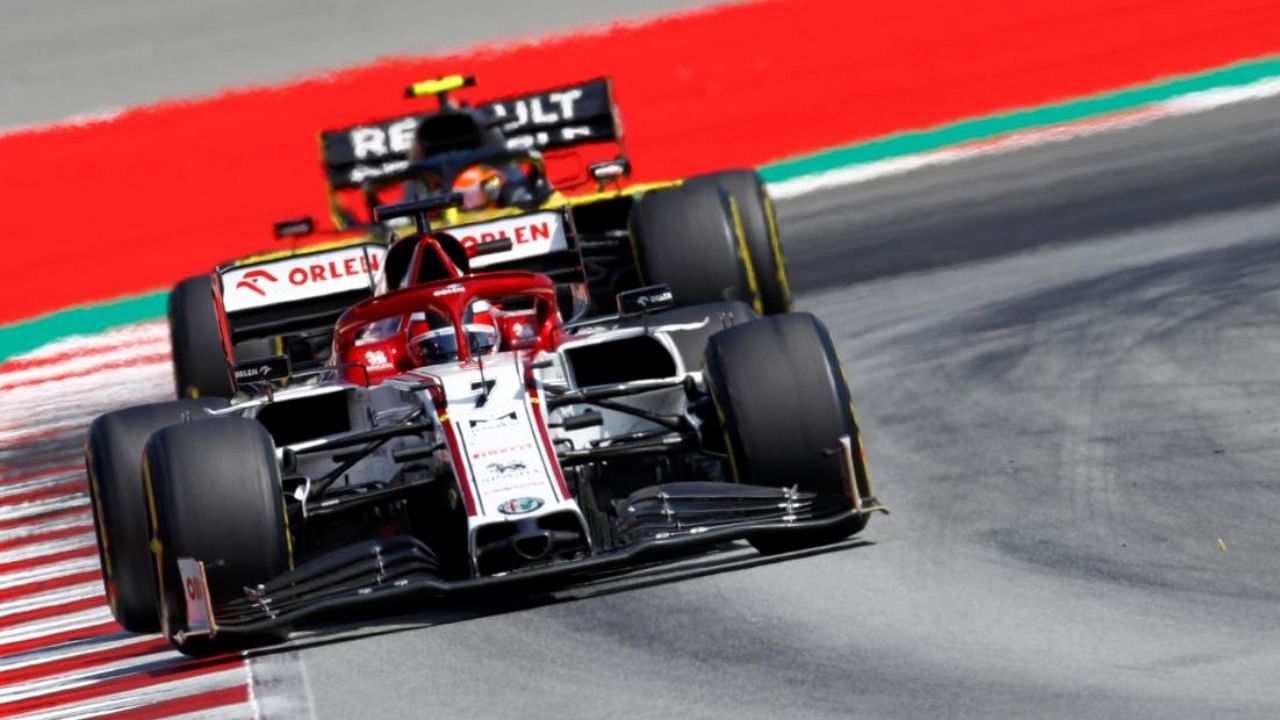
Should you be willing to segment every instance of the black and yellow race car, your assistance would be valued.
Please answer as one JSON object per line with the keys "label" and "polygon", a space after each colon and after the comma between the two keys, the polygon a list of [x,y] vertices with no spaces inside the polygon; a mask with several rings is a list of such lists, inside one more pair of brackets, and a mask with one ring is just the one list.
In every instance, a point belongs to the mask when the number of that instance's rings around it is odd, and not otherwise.
{"label": "black and yellow race car", "polygon": [[[602,78],[471,106],[455,102],[450,94],[475,85],[474,78],[456,75],[409,85],[406,96],[437,98],[434,109],[319,133],[331,218],[337,230],[332,242],[239,260],[177,286],[168,306],[178,396],[228,396],[235,390],[235,364],[284,354],[296,370],[325,363],[333,321],[344,309],[369,295],[432,280],[432,260],[420,251],[420,239],[431,234],[439,246],[454,247],[467,270],[522,269],[546,274],[558,283],[565,320],[609,312],[619,292],[655,284],[669,285],[679,304],[741,300],[761,315],[788,311],[791,298],[774,209],[764,184],[753,170],[731,170],[679,180],[633,184],[610,79]],[[395,201],[437,200],[418,222],[379,220],[372,209]],[[278,236],[310,232],[312,222],[277,225]]]}

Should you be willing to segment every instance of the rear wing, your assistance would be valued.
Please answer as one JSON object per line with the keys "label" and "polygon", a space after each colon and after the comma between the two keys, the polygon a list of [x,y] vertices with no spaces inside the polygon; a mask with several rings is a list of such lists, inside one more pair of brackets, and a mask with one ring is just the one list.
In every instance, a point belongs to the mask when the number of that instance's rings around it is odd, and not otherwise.
{"label": "rear wing", "polygon": [[[580,83],[487,102],[473,108],[493,126],[500,130],[510,149],[517,150],[553,150],[598,143],[622,143],[622,131],[612,93],[611,79],[598,78]],[[420,120],[436,113],[424,112],[395,117],[320,133],[323,161],[330,191],[358,189],[367,181],[392,176],[406,169],[415,130]]]}

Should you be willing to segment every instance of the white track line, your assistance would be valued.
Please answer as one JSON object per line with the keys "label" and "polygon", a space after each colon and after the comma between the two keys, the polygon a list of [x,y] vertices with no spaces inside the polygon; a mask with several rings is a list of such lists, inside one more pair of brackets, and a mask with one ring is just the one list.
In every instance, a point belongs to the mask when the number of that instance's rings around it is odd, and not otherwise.
{"label": "white track line", "polygon": [[794,198],[806,194],[838,187],[858,184],[923,168],[954,163],[981,156],[1006,153],[1027,147],[1068,141],[1075,138],[1144,125],[1160,119],[1203,112],[1238,103],[1280,96],[1280,78],[1268,78],[1244,85],[1218,88],[1195,92],[1107,116],[1096,116],[1055,126],[1016,131],[1002,136],[927,152],[846,166],[768,184],[770,193],[776,199]]}

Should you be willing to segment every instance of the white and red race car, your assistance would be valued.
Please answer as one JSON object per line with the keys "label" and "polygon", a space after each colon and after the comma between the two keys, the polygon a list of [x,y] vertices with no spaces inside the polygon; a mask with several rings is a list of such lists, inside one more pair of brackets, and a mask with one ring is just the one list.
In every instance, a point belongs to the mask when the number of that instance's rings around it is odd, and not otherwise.
{"label": "white and red race car", "polygon": [[[105,580],[114,615],[130,631],[162,630],[177,648],[193,655],[279,639],[293,628],[335,610],[405,597],[446,597],[506,586],[562,582],[740,538],[767,553],[836,542],[860,531],[878,510],[844,373],[824,326],[810,313],[785,313],[759,318],[748,304],[730,301],[674,307],[670,288],[658,285],[619,294],[617,313],[564,324],[556,306],[556,284],[545,275],[517,270],[448,276],[396,289],[355,304],[337,322],[328,379],[321,383],[262,387],[234,404],[210,398],[127,408],[97,418],[89,432],[88,465]],[[429,235],[418,242],[448,264],[450,250]]]}

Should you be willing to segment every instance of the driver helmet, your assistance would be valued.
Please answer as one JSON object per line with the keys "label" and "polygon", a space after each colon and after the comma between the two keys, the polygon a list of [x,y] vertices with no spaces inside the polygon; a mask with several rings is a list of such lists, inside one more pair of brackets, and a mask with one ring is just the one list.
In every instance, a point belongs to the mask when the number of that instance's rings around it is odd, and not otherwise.
{"label": "driver helmet", "polygon": [[452,191],[462,194],[464,210],[492,209],[499,207],[499,200],[505,181],[502,173],[497,169],[489,165],[477,164],[464,169],[454,180]]}
{"label": "driver helmet", "polygon": [[[410,318],[408,350],[418,367],[456,361],[459,356],[458,338],[453,325],[447,317],[437,312],[416,313]],[[488,355],[498,351],[499,335],[493,319],[490,305],[478,300],[463,316],[463,326],[471,357]]]}

